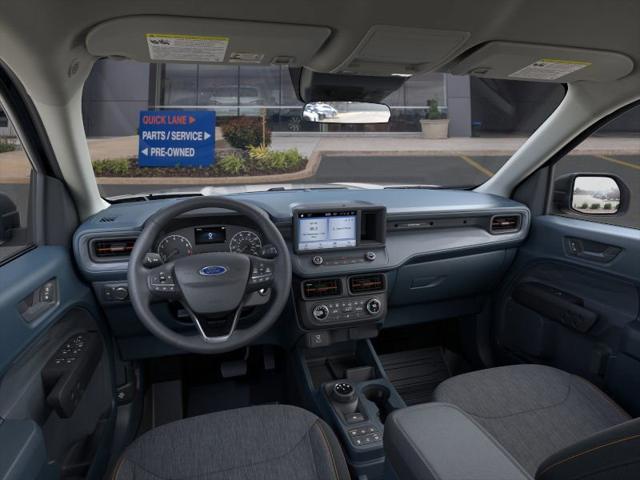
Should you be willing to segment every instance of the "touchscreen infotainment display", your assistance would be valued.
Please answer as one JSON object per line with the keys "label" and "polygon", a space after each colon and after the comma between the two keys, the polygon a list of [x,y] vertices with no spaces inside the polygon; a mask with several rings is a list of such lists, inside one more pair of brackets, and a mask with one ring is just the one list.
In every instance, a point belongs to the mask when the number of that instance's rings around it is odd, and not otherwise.
{"label": "touchscreen infotainment display", "polygon": [[297,220],[297,251],[316,250],[338,248],[355,247],[357,243],[357,211],[335,211],[333,212],[327,212],[299,213]]}

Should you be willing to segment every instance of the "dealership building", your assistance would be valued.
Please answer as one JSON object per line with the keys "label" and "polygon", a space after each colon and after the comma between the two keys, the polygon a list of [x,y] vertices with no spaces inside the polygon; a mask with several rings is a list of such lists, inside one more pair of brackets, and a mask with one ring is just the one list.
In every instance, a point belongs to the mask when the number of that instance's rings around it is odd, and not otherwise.
{"label": "dealership building", "polygon": [[[419,74],[408,79],[401,88],[383,100],[391,108],[392,116],[389,125],[319,125],[301,121],[302,104],[296,97],[288,68],[281,66],[264,67],[247,65],[175,64],[146,64],[123,60],[103,59],[96,64],[86,84],[83,99],[83,115],[87,136],[94,137],[136,135],[140,110],[152,109],[215,109],[219,120],[233,116],[266,114],[273,132],[407,132],[420,132],[419,120],[426,117],[428,99],[436,99],[441,112],[449,117],[449,135],[455,137],[528,135],[540,125],[560,102],[565,92],[563,85],[515,81],[504,81],[436,73]],[[640,118],[626,115],[624,121],[613,122],[606,127],[607,131],[618,134],[637,132],[640,127]]]}

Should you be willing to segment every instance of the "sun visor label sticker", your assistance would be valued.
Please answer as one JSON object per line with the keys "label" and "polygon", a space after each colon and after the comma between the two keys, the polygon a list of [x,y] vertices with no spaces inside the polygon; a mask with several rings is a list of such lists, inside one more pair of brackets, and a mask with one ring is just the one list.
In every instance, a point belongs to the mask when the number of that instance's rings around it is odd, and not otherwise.
{"label": "sun visor label sticker", "polygon": [[555,80],[582,69],[591,65],[590,62],[555,59],[541,59],[509,75],[509,77],[514,78],[537,80]]}
{"label": "sun visor label sticker", "polygon": [[150,59],[157,61],[177,61],[200,62],[223,62],[224,60],[229,41],[228,37],[185,35],[161,34],[146,34],[146,37],[149,50]]}

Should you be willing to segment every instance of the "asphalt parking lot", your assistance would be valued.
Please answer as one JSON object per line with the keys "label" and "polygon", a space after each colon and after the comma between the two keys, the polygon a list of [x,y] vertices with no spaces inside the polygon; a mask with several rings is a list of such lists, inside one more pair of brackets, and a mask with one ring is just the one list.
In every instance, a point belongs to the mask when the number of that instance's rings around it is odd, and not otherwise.
{"label": "asphalt parking lot", "polygon": [[[402,154],[372,155],[355,155],[325,154],[315,175],[303,183],[321,183],[342,182],[394,184],[415,184],[438,185],[453,187],[479,185],[489,178],[508,160],[507,156],[448,155],[438,156],[427,156]],[[557,175],[574,172],[615,174],[623,179],[631,191],[631,206],[623,217],[609,217],[610,223],[620,223],[640,228],[640,155],[572,155],[564,158],[557,165]],[[100,186],[103,195],[110,196],[142,192],[159,191],[171,188],[171,185],[109,185],[105,184]],[[0,191],[5,192],[18,201],[22,217],[26,219],[27,185],[23,184],[0,185]]]}

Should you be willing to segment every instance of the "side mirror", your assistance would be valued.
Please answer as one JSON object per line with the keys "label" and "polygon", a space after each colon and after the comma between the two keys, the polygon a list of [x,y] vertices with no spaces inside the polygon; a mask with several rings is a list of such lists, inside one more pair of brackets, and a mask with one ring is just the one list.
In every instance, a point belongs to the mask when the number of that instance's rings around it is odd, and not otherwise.
{"label": "side mirror", "polygon": [[554,184],[554,202],[557,208],[567,213],[573,211],[581,214],[594,215],[612,215],[623,212],[628,204],[629,190],[621,180],[613,175],[593,174],[571,174],[560,177]]}
{"label": "side mirror", "polygon": [[12,230],[20,228],[20,222],[19,213],[15,204],[7,195],[0,193],[0,244],[11,239],[12,235]]}
{"label": "side mirror", "polygon": [[387,105],[375,103],[339,101],[328,101],[326,102],[313,102],[305,104],[303,111],[303,119],[311,122],[320,123],[353,124],[365,124],[388,123],[390,116],[390,109]]}
{"label": "side mirror", "polygon": [[620,207],[621,190],[613,178],[604,176],[579,176],[574,179],[572,191],[571,207],[578,212],[588,214],[613,214],[617,213]]}

